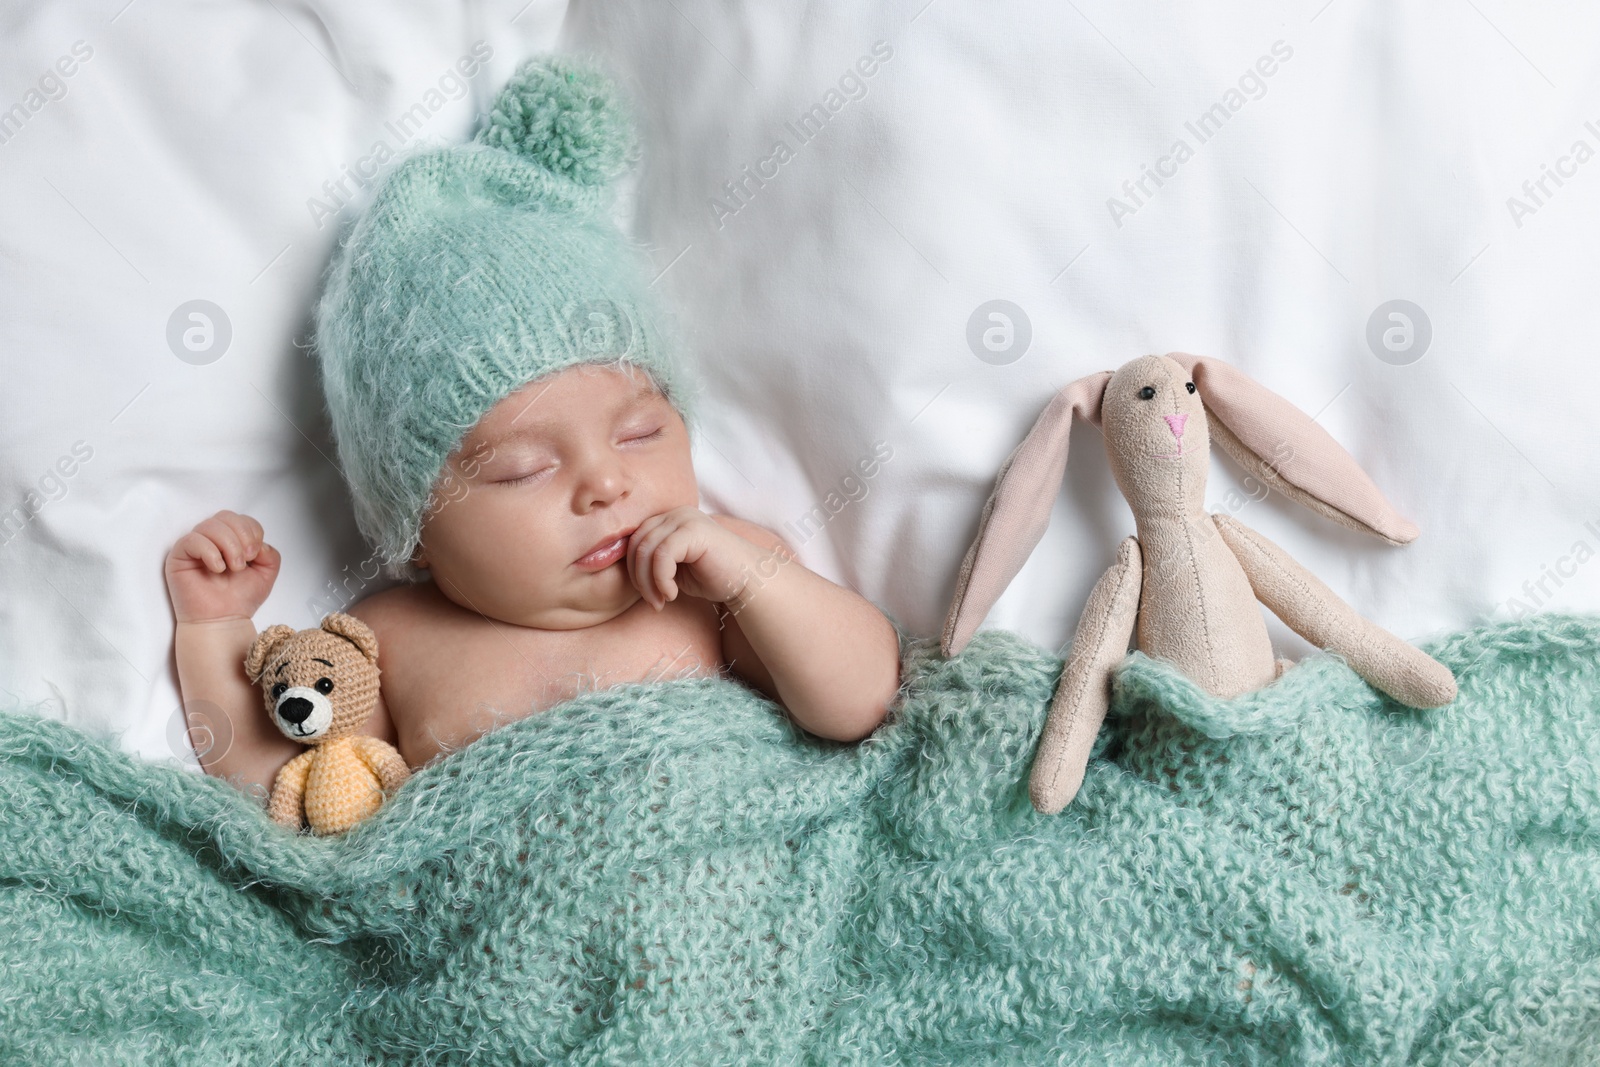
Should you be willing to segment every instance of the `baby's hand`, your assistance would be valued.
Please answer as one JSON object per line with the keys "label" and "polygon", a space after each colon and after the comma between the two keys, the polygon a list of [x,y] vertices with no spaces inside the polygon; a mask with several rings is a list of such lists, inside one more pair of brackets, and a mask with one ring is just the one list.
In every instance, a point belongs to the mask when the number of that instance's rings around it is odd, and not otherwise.
{"label": "baby's hand", "polygon": [[631,536],[626,555],[629,578],[649,603],[658,610],[682,593],[723,604],[740,596],[765,556],[762,549],[725,527],[694,506],[683,506],[645,520]]}
{"label": "baby's hand", "polygon": [[181,623],[252,617],[271,591],[282,560],[277,550],[263,541],[264,529],[255,519],[224,510],[199,524],[176,542],[165,562],[166,579],[177,622]]}

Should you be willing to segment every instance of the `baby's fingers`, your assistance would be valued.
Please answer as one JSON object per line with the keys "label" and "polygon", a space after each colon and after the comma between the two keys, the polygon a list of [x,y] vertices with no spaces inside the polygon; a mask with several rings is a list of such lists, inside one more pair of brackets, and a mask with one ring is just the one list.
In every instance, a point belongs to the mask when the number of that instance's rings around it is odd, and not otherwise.
{"label": "baby's fingers", "polygon": [[247,561],[252,560],[266,547],[264,540],[264,529],[259,521],[249,516],[240,516],[246,528],[242,538],[244,546],[244,557]]}
{"label": "baby's fingers", "polygon": [[686,526],[677,526],[669,531],[651,548],[648,562],[644,564],[645,572],[653,583],[657,593],[655,605],[658,609],[664,608],[666,603],[676,599],[680,592],[680,586],[676,579],[679,570],[692,553],[695,543],[696,533]]}
{"label": "baby's fingers", "polygon": [[264,530],[260,522],[251,516],[225,510],[218,513],[216,518],[226,524],[238,538],[241,548],[240,556],[245,563],[254,559],[263,544]]}
{"label": "baby's fingers", "polygon": [[219,548],[210,538],[203,534],[192,531],[180,538],[174,547],[174,556],[183,559],[192,559],[202,563],[210,572],[221,573],[227,571],[227,565]]}
{"label": "baby's fingers", "polygon": [[626,556],[630,580],[652,606],[659,607],[651,586],[654,577],[653,566],[653,556],[663,539],[660,533],[660,524],[651,520],[642,525],[630,538]]}
{"label": "baby's fingers", "polygon": [[659,528],[640,541],[632,558],[631,577],[645,599],[658,611],[677,595],[677,585],[672,581],[681,552],[675,554],[673,531],[660,532]]}
{"label": "baby's fingers", "polygon": [[271,575],[278,570],[281,563],[281,556],[276,548],[261,540],[255,550],[252,562],[253,566],[266,572]]}
{"label": "baby's fingers", "polygon": [[651,562],[651,570],[659,598],[658,609],[664,607],[666,602],[676,599],[679,590],[674,579],[679,561],[679,555],[673,551],[675,547],[671,536],[654,552]]}
{"label": "baby's fingers", "polygon": [[636,564],[635,584],[647,601],[658,610],[662,609],[667,601],[677,594],[674,585],[671,596],[666,594],[667,588],[672,585],[671,580],[676,564],[667,553],[665,543],[650,545],[643,550]]}
{"label": "baby's fingers", "polygon": [[[245,554],[246,549],[244,538],[234,524],[225,517],[228,513],[221,513],[204,521],[195,528],[194,533],[211,541],[216,551],[215,555],[223,561],[223,569],[243,569],[249,562]],[[205,557],[209,563],[214,555],[208,552]],[[239,516],[231,516],[237,522]]]}

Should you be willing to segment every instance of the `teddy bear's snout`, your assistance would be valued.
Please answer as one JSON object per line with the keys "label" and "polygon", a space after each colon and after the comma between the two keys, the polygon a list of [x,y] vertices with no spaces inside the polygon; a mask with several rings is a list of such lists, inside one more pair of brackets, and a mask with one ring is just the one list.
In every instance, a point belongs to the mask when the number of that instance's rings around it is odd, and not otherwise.
{"label": "teddy bear's snout", "polygon": [[316,737],[326,732],[332,724],[333,708],[327,697],[313,688],[296,686],[286,690],[279,698],[274,710],[280,730],[292,739],[303,740]]}
{"label": "teddy bear's snout", "polygon": [[303,723],[313,712],[314,708],[310,701],[302,697],[294,697],[284,701],[280,707],[278,713],[285,721],[295,725]]}

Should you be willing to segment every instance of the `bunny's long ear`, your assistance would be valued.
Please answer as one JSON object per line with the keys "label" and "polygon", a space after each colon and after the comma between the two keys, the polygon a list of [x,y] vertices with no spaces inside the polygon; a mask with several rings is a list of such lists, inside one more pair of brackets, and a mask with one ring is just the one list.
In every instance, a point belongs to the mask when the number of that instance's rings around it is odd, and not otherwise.
{"label": "bunny's long ear", "polygon": [[1102,399],[1112,373],[1105,370],[1070,383],[1056,394],[1024,440],[1014,449],[1002,467],[980,517],[979,530],[962,563],[941,639],[942,654],[949,657],[962,651],[992,607],[1026,561],[1044,533],[1064,475],[1074,414],[1099,425]]}
{"label": "bunny's long ear", "polygon": [[1419,535],[1419,528],[1395,509],[1354,459],[1327,431],[1294,405],[1258,383],[1236,367],[1213,358],[1171,352],[1168,357],[1183,365],[1189,372],[1208,413],[1208,427],[1214,440],[1247,470],[1298,503],[1341,524],[1397,545],[1409,543]]}

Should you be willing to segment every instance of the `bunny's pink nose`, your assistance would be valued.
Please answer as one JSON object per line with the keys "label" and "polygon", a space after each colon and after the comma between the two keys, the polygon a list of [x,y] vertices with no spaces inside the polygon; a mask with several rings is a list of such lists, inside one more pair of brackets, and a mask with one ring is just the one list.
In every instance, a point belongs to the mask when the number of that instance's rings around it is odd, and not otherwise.
{"label": "bunny's pink nose", "polygon": [[1163,415],[1173,433],[1175,438],[1181,441],[1188,415],[1186,414]]}

